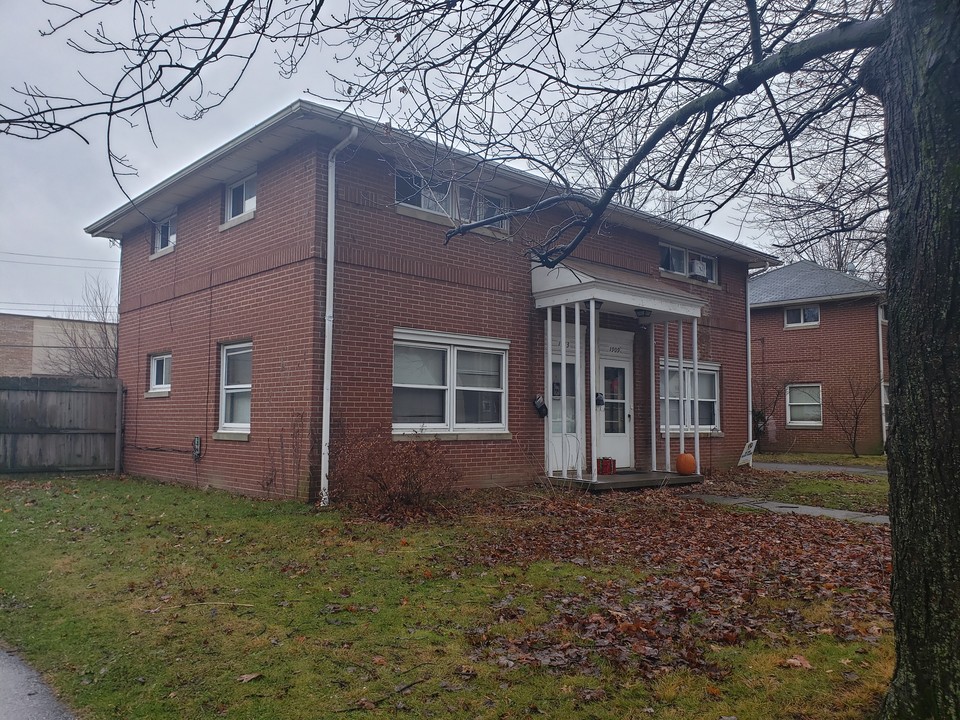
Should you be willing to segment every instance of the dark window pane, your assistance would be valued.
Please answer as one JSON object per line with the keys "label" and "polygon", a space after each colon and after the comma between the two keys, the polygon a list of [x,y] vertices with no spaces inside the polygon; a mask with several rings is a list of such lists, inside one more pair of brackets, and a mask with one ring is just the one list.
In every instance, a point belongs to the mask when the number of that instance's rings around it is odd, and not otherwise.
{"label": "dark window pane", "polygon": [[502,424],[501,406],[502,393],[497,392],[458,390],[456,394],[456,423],[461,424]]}
{"label": "dark window pane", "polygon": [[398,423],[421,424],[428,424],[445,423],[446,390],[441,389],[430,389],[404,388],[394,387],[393,392],[393,421]]}

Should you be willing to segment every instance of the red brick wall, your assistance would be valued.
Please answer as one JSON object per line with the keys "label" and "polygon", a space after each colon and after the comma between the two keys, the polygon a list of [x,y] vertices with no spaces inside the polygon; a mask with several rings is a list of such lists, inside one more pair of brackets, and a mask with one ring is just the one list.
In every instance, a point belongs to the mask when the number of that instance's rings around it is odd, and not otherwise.
{"label": "red brick wall", "polygon": [[[179,207],[176,250],[151,261],[148,228],[123,239],[120,373],[127,387],[124,467],[128,472],[258,495],[306,496],[316,492],[316,475],[310,477],[310,437],[319,434],[324,326],[326,147],[307,142],[259,167],[256,218],[221,232],[223,190],[216,190]],[[544,311],[535,310],[524,243],[472,236],[443,245],[444,226],[399,213],[394,206],[394,179],[389,165],[373,155],[348,152],[338,166],[337,251],[332,432],[335,439],[350,430],[378,429],[389,432],[391,426],[393,331],[400,327],[507,339],[510,343],[508,365],[508,439],[448,440],[443,446],[468,485],[526,483],[543,470],[545,425],[530,403],[544,388]],[[746,440],[744,265],[721,259],[718,286],[667,279],[663,281],[707,301],[700,329],[700,358],[721,364],[721,436],[702,438],[704,468],[735,462]],[[252,428],[247,442],[218,441],[220,343],[253,341]],[[626,231],[587,242],[576,255],[659,277],[657,239]],[[643,470],[649,463],[648,331],[638,331],[636,320],[602,315],[601,326],[635,331],[636,459]],[[174,355],[170,397],[146,399],[148,355],[168,351]],[[543,217],[540,224],[525,222],[524,237],[535,237],[556,218]],[[198,464],[189,453],[194,435],[202,437],[205,453]],[[691,355],[689,323],[686,329],[686,357]]]}
{"label": "red brick wall", "polygon": [[[880,403],[877,298],[869,298],[840,302],[820,303],[820,323],[818,327],[784,328],[784,307],[752,309],[752,344],[754,407],[771,406],[773,410],[766,435],[759,443],[762,450],[777,452],[851,452],[841,426],[851,424],[852,412],[842,407],[857,397],[868,396],[862,414],[857,444],[859,453],[880,453],[884,450]],[[823,422],[821,427],[790,427],[786,421],[785,388],[789,384],[821,384]],[[888,362],[884,356],[884,374],[888,377]],[[884,324],[883,332],[885,344],[886,328]]]}

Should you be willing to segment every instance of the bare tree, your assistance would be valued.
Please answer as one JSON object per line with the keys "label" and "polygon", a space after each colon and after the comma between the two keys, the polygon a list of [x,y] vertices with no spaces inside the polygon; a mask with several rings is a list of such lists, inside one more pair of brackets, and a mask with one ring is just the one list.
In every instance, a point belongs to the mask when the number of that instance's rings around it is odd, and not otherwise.
{"label": "bare tree", "polygon": [[52,374],[96,378],[112,378],[117,376],[117,361],[118,343],[117,324],[118,316],[116,299],[109,285],[99,277],[87,276],[79,306],[69,317],[57,321],[54,332],[54,339],[57,346],[47,356],[44,369]]}
{"label": "bare tree", "polygon": [[848,376],[846,385],[842,394],[828,398],[826,405],[828,411],[844,437],[854,457],[859,457],[857,446],[860,430],[868,402],[875,396],[880,386],[879,382],[871,382]]}
{"label": "bare tree", "polygon": [[[70,33],[78,50],[117,57],[117,75],[97,88],[84,76],[89,95],[67,95],[26,83],[0,107],[0,132],[26,137],[85,131],[90,119],[133,120],[163,105],[179,103],[197,118],[223,101],[261,45],[277,50],[281,73],[291,74],[306,52],[321,45],[341,66],[337,96],[428,139],[442,141],[471,155],[481,164],[493,161],[522,162],[552,182],[552,188],[526,205],[450,231],[447,240],[476,227],[549,209],[565,210],[567,218],[542,235],[526,237],[532,257],[551,268],[602,230],[606,209],[620,196],[653,197],[682,190],[691,217],[708,218],[735,198],[777,185],[786,171],[815,162],[827,148],[843,149],[867,140],[849,120],[872,95],[883,109],[887,184],[887,264],[893,421],[889,444],[894,569],[892,587],[898,665],[880,716],[912,719],[960,717],[960,492],[960,457],[953,448],[960,429],[960,373],[960,290],[960,92],[960,4],[936,0],[848,3],[843,0],[712,1],[514,0],[356,0],[328,12],[322,0],[232,0],[192,5],[184,19],[175,4],[130,0],[79,0],[70,6],[51,2],[51,33]],[[629,128],[632,139],[603,188],[583,188],[576,137],[609,137],[613,129]],[[111,38],[121,19],[132,18],[133,28]]]}

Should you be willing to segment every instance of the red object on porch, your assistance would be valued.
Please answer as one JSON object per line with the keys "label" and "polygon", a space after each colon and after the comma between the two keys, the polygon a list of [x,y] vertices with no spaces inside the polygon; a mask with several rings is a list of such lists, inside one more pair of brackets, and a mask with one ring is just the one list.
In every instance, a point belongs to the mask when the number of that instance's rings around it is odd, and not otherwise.
{"label": "red object on porch", "polygon": [[598,475],[611,475],[616,474],[616,462],[614,458],[606,457],[597,458],[597,471]]}
{"label": "red object on porch", "polygon": [[677,456],[676,461],[676,466],[677,472],[681,475],[691,475],[696,473],[696,461],[694,455],[687,453],[682,453]]}

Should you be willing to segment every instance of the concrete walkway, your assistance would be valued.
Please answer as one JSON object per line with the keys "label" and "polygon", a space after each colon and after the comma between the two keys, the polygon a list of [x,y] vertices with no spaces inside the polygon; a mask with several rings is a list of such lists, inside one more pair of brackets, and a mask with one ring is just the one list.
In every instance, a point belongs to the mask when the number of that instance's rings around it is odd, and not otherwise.
{"label": "concrete walkway", "polygon": [[763,470],[787,472],[836,472],[863,475],[871,475],[886,476],[888,473],[886,468],[859,466],[844,466],[794,463],[754,462],[752,467]]}
{"label": "concrete walkway", "polygon": [[783,514],[794,514],[823,517],[827,517],[835,519],[875,524],[889,524],[889,517],[885,515],[874,515],[865,513],[812,506],[807,506],[748,497],[737,497],[702,494],[688,494],[683,497],[703,500],[708,503],[760,509]]}
{"label": "concrete walkway", "polygon": [[27,665],[13,652],[0,648],[0,720],[74,720],[74,716],[65,709],[39,674]]}

